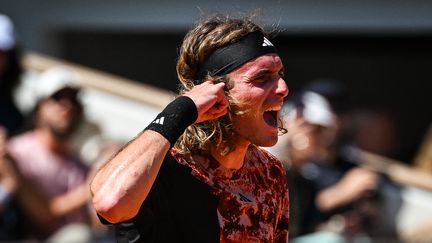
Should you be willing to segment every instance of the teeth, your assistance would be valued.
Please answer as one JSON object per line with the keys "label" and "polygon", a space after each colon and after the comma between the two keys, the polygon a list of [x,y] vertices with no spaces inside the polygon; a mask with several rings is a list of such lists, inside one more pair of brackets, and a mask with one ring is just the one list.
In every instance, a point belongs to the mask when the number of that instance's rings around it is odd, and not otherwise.
{"label": "teeth", "polygon": [[269,111],[279,111],[281,108],[281,106],[277,106],[275,107],[271,107],[265,110],[266,112]]}

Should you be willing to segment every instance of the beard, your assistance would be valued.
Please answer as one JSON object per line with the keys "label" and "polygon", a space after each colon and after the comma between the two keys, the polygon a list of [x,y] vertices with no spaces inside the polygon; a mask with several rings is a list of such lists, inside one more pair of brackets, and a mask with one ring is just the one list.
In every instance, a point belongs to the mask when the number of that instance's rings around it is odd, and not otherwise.
{"label": "beard", "polygon": [[55,137],[62,139],[67,139],[71,137],[77,129],[78,127],[79,121],[74,121],[63,125],[57,124],[47,124],[50,131]]}

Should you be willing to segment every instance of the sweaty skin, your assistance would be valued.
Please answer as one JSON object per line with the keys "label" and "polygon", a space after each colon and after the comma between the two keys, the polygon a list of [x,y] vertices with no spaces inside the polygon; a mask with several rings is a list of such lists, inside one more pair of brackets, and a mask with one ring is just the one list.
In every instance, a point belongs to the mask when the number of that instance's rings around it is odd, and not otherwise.
{"label": "sweaty skin", "polygon": [[[170,147],[168,140],[158,133],[150,130],[147,130],[140,134],[117,154],[114,158],[101,168],[94,178],[91,184],[91,189],[93,196],[93,204],[97,212],[111,223],[117,223],[134,217],[138,212],[141,205],[147,196],[154,182],[163,160]],[[224,94],[225,83],[214,84],[208,80],[184,94],[193,100],[197,108],[198,114],[197,122],[218,118],[227,113],[228,102]]]}
{"label": "sweaty skin", "polygon": [[[233,87],[230,91],[230,96],[240,105],[236,108],[246,112],[232,117],[235,134],[234,139],[236,146],[234,151],[225,156],[221,155],[218,147],[212,146],[211,151],[212,156],[223,166],[230,169],[237,169],[242,166],[248,147],[251,143],[260,146],[273,146],[277,141],[278,128],[273,124],[268,124],[264,114],[269,111],[278,114],[282,106],[283,100],[288,93],[288,88],[283,78],[283,67],[280,57],[275,54],[266,54],[251,60],[229,74],[229,79],[233,82]],[[91,190],[93,194],[93,204],[97,212],[111,223],[117,223],[133,218],[138,212],[143,202],[147,196],[153,184],[160,169],[162,162],[170,147],[168,140],[158,133],[153,131],[144,131],[135,138],[97,173],[91,185]],[[197,122],[214,119],[226,114],[229,103],[224,93],[225,83],[214,84],[210,81],[206,81],[184,94],[193,100],[197,108],[198,114]]]}

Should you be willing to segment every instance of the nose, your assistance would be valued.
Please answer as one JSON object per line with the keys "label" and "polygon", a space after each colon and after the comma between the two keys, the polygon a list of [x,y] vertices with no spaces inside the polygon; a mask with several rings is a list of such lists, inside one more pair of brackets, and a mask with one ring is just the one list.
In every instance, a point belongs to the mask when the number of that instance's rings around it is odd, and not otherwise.
{"label": "nose", "polygon": [[73,105],[72,102],[66,99],[60,99],[62,100],[58,101],[58,104],[64,109],[69,111],[73,109]]}
{"label": "nose", "polygon": [[58,103],[63,110],[68,113],[77,112],[75,111],[80,110],[80,105],[77,103],[71,100],[67,99],[62,99],[58,101]]}
{"label": "nose", "polygon": [[280,78],[277,83],[276,91],[275,91],[277,95],[279,95],[283,97],[286,97],[288,95],[289,91],[288,85],[287,84],[283,78]]}

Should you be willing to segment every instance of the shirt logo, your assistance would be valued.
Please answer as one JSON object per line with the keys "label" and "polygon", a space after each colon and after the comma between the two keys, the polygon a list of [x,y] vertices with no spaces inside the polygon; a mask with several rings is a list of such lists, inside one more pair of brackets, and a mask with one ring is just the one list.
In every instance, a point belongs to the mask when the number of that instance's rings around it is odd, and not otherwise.
{"label": "shirt logo", "polygon": [[239,192],[240,199],[241,201],[246,202],[253,202],[251,200],[244,195],[240,193]]}
{"label": "shirt logo", "polygon": [[274,46],[265,36],[262,44],[262,46]]}
{"label": "shirt logo", "polygon": [[164,121],[164,117],[160,117],[162,118],[159,118],[153,121],[152,123],[154,123],[158,124],[163,125]]}

